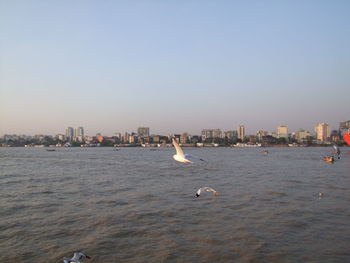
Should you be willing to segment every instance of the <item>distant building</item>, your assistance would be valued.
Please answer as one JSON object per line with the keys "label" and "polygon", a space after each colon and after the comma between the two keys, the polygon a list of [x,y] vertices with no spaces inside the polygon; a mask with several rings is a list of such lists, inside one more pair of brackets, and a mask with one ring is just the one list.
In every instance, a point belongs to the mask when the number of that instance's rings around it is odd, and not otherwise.
{"label": "distant building", "polygon": [[66,136],[63,134],[57,134],[56,137],[56,139],[62,141],[66,141]]}
{"label": "distant building", "polygon": [[347,133],[350,132],[350,120],[346,121],[344,121],[340,122],[339,127],[339,136],[342,136]]}
{"label": "distant building", "polygon": [[137,135],[140,137],[148,137],[150,135],[149,128],[150,127],[139,127],[137,131]]}
{"label": "distant building", "polygon": [[121,133],[114,133],[113,136],[114,137],[119,140],[121,140],[122,136]]}
{"label": "distant building", "polygon": [[344,121],[340,122],[339,127],[339,129],[350,129],[350,120],[346,121]]}
{"label": "distant building", "polygon": [[277,128],[277,138],[286,138],[287,140],[288,136],[288,127],[283,125],[279,126]]}
{"label": "distant building", "polygon": [[75,132],[75,136],[78,137],[84,137],[84,128],[83,127],[80,127],[76,128]]}
{"label": "distant building", "polygon": [[125,143],[129,143],[129,139],[130,135],[129,133],[125,132],[124,136],[122,138],[122,142]]}
{"label": "distant building", "polygon": [[67,127],[66,130],[66,137],[68,141],[72,141],[74,137],[74,129],[71,127]]}
{"label": "distant building", "polygon": [[235,134],[234,131],[228,131],[224,132],[224,138],[233,139]]}
{"label": "distant building", "polygon": [[312,137],[311,133],[308,131],[304,130],[300,130],[294,133],[296,134],[294,135],[295,139],[298,143],[302,143],[307,141],[308,139]]}
{"label": "distant building", "polygon": [[317,140],[322,141],[327,141],[330,136],[330,128],[328,124],[324,123],[319,123],[315,126],[316,138]]}
{"label": "distant building", "polygon": [[256,136],[258,141],[261,142],[263,139],[263,137],[268,135],[268,132],[267,131],[259,130],[258,129],[257,134]]}
{"label": "distant building", "polygon": [[219,129],[203,129],[201,133],[202,139],[203,141],[207,139],[220,138],[222,138],[222,131]]}
{"label": "distant building", "polygon": [[237,130],[238,138],[239,139],[243,141],[246,135],[245,130],[245,126],[241,125],[240,125]]}
{"label": "distant building", "polygon": [[181,144],[185,144],[190,142],[190,135],[187,133],[183,133],[180,138],[180,142]]}
{"label": "distant building", "polygon": [[83,142],[84,136],[84,129],[83,127],[79,127],[75,129],[75,133],[74,140],[76,141]]}

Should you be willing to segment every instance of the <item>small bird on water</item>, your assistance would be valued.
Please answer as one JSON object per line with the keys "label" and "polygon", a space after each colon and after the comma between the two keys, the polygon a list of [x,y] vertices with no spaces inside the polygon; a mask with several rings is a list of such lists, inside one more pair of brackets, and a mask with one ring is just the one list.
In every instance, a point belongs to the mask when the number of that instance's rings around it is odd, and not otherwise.
{"label": "small bird on water", "polygon": [[68,258],[64,257],[63,260],[64,263],[84,263],[81,261],[80,260],[85,258],[90,259],[91,257],[81,252],[76,252],[75,254],[74,252],[73,258]]}
{"label": "small bird on water", "polygon": [[198,197],[200,196],[202,191],[211,192],[215,195],[217,195],[215,196],[219,195],[219,193],[213,189],[209,187],[201,187],[203,188],[199,188],[197,191],[195,196],[193,197]]}

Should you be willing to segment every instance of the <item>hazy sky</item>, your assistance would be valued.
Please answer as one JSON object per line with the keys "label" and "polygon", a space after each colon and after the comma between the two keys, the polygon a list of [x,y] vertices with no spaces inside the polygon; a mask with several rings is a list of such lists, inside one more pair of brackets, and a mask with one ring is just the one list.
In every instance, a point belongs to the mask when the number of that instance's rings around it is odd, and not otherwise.
{"label": "hazy sky", "polygon": [[338,127],[340,121],[350,119],[350,1],[279,1],[146,1],[92,1],[0,0],[0,135],[5,133],[28,134],[51,134],[64,133],[66,126],[84,126],[86,134],[93,135],[99,132],[105,135],[111,135],[115,132],[134,131],[140,126],[149,126],[152,134],[163,134],[189,132],[196,135],[204,128],[236,129],[239,124],[245,125],[248,133],[254,133],[259,129],[275,131],[277,125],[287,125],[290,132],[302,128],[312,131],[317,122],[328,122],[333,130]]}

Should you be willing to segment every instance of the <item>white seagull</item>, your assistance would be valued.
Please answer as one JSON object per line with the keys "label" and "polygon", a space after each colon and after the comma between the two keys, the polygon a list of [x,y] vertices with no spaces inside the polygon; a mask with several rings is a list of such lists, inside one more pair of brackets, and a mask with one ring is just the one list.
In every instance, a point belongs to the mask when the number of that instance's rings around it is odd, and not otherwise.
{"label": "white seagull", "polygon": [[193,197],[199,197],[202,191],[211,192],[215,195],[217,195],[215,196],[219,195],[219,193],[213,189],[209,187],[201,187],[203,188],[199,188],[197,191],[195,196]]}
{"label": "white seagull", "polygon": [[64,257],[63,260],[64,263],[83,263],[80,260],[85,258],[90,259],[91,257],[81,252],[78,252],[74,253],[74,254],[73,258],[68,258]]}
{"label": "white seagull", "polygon": [[186,156],[183,151],[177,142],[173,139],[172,138],[172,142],[176,150],[176,155],[173,155],[173,157],[176,161],[188,164],[193,162],[191,162],[191,161],[187,159],[188,157],[187,153]]}

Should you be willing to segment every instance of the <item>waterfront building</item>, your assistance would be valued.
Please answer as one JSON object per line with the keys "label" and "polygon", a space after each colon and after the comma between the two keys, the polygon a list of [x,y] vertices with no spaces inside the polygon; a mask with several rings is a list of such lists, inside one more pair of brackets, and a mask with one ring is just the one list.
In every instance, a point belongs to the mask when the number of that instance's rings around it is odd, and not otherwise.
{"label": "waterfront building", "polygon": [[310,132],[305,130],[300,130],[296,132],[295,133],[294,137],[297,142],[299,143],[303,143],[307,141],[308,139],[312,137],[312,136]]}
{"label": "waterfront building", "polygon": [[344,121],[340,122],[339,127],[339,136],[344,136],[342,135],[346,134],[350,132],[350,120],[346,121]]}
{"label": "waterfront building", "polygon": [[74,137],[74,129],[71,127],[67,127],[66,130],[66,137],[68,141],[72,141]]}
{"label": "waterfront building", "polygon": [[203,129],[201,133],[202,139],[203,141],[207,139],[222,138],[222,131],[219,129]]}
{"label": "waterfront building", "polygon": [[76,128],[75,132],[75,136],[78,137],[84,137],[84,128],[83,127],[80,127]]}
{"label": "waterfront building", "polygon": [[328,124],[326,123],[319,123],[315,126],[316,138],[317,140],[322,141],[327,141],[330,136],[330,128]]}
{"label": "waterfront building", "polygon": [[125,132],[124,136],[122,138],[122,142],[124,143],[128,143],[129,141],[130,134],[126,132]]}
{"label": "waterfront building", "polygon": [[79,127],[75,129],[75,133],[74,138],[75,141],[83,142],[84,136],[84,129],[83,127]]}
{"label": "waterfront building", "polygon": [[283,125],[279,126],[277,128],[277,138],[286,138],[287,140],[288,136],[288,127]]}
{"label": "waterfront building", "polygon": [[224,132],[224,138],[233,139],[234,137],[234,133],[235,135],[234,131],[228,131]]}
{"label": "waterfront building", "polygon": [[180,142],[181,144],[185,144],[190,142],[190,135],[187,133],[183,133],[180,137]]}
{"label": "waterfront building", "polygon": [[62,141],[66,141],[66,136],[63,134],[57,134],[56,137],[57,140]]}
{"label": "waterfront building", "polygon": [[257,134],[256,136],[258,141],[261,142],[263,138],[263,137],[268,135],[268,132],[263,130],[259,130],[258,129]]}
{"label": "waterfront building", "polygon": [[114,137],[118,140],[120,141],[122,137],[121,133],[114,133],[113,136]]}
{"label": "waterfront building", "polygon": [[140,137],[148,137],[150,135],[149,128],[150,127],[139,127],[137,131],[137,135]]}
{"label": "waterfront building", "polygon": [[132,136],[129,136],[129,141],[127,141],[131,144],[134,144],[136,141],[137,143],[138,137],[134,135],[130,135]]}
{"label": "waterfront building", "polygon": [[240,125],[237,130],[238,138],[239,139],[243,141],[246,135],[245,132],[245,127],[244,125]]}

